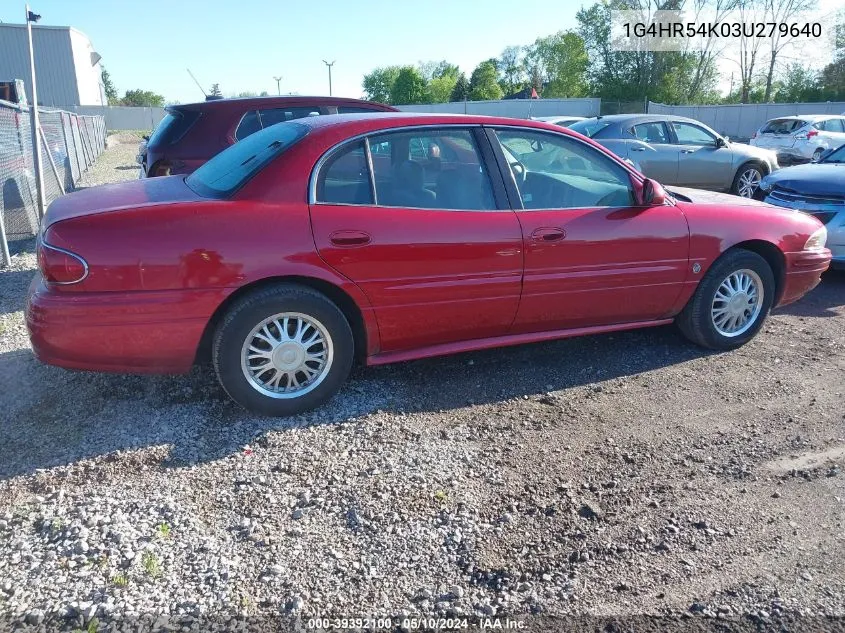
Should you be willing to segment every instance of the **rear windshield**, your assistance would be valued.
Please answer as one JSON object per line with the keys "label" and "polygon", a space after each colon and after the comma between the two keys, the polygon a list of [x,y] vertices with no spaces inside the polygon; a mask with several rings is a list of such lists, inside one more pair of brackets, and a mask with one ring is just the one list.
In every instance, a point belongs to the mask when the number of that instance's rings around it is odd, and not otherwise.
{"label": "rear windshield", "polygon": [[807,121],[798,119],[775,119],[768,122],[761,130],[761,134],[789,134],[807,124]]}
{"label": "rear windshield", "polygon": [[264,167],[307,134],[308,128],[300,124],[290,122],[277,124],[254,134],[224,150],[187,177],[186,183],[196,193],[204,197],[222,199],[232,195]]}
{"label": "rear windshield", "polygon": [[569,126],[569,129],[573,130],[586,136],[592,138],[600,132],[610,125],[610,123],[597,119],[588,119],[586,120],[578,121]]}
{"label": "rear windshield", "polygon": [[171,145],[181,139],[198,119],[200,115],[200,111],[183,110],[170,110],[154,130],[149,139],[148,146],[160,146]]}

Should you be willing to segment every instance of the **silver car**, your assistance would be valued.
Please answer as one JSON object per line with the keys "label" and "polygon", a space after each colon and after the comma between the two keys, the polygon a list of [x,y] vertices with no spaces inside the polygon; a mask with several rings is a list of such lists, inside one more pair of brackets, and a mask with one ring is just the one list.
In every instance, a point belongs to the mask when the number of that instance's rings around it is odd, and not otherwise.
{"label": "silver car", "polygon": [[750,141],[751,145],[776,151],[781,162],[798,162],[817,161],[825,151],[845,145],[845,116],[833,115],[803,115],[776,118],[769,121],[754,133]]}
{"label": "silver car", "polygon": [[635,114],[596,117],[572,124],[569,128],[595,140],[623,158],[635,162],[645,175],[663,184],[725,191],[748,198],[753,196],[762,178],[778,168],[777,155],[772,151],[730,141],[702,123],[688,118],[666,115]]}
{"label": "silver car", "polygon": [[570,127],[572,124],[585,119],[584,117],[565,115],[558,115],[556,116],[551,116],[531,117],[531,119],[551,123],[563,127]]}

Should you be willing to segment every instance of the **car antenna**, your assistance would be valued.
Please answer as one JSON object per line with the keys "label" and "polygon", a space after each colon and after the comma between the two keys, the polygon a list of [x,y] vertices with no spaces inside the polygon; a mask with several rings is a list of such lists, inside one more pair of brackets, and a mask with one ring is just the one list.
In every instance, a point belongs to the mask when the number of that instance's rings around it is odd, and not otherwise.
{"label": "car antenna", "polygon": [[202,87],[202,86],[198,81],[189,68],[186,68],[186,69],[188,73],[197,85],[203,94],[206,99],[207,99],[208,95],[207,94]]}

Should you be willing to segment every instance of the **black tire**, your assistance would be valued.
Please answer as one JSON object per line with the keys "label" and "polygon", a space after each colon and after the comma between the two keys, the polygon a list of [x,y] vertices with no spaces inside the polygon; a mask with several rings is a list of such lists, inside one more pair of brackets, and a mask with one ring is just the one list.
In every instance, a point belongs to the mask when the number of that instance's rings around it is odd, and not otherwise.
{"label": "black tire", "polygon": [[752,191],[750,196],[743,196],[740,192],[742,176],[752,170],[757,172],[756,180],[758,184],[765,174],[761,165],[754,162],[749,162],[742,165],[737,171],[731,187],[731,193],[738,196],[745,197],[752,197],[757,188]]}
{"label": "black tire", "polygon": [[822,148],[817,148],[814,152],[812,158],[811,157],[811,162],[818,162],[825,150]]}
{"label": "black tire", "polygon": [[[772,269],[763,257],[753,252],[738,248],[727,251],[713,264],[700,283],[695,293],[683,310],[676,318],[675,322],[686,338],[703,347],[716,350],[728,350],[740,347],[753,338],[762,326],[772,306],[776,286]],[[732,273],[748,269],[755,272],[762,282],[763,290],[763,298],[760,310],[751,326],[741,334],[736,336],[728,336],[720,332],[714,323],[711,313],[716,293],[720,286]]]}
{"label": "black tire", "polygon": [[[285,416],[298,414],[323,404],[335,394],[349,375],[354,356],[354,339],[349,322],[338,307],[324,295],[308,287],[292,284],[280,284],[251,293],[237,301],[229,310],[215,331],[212,349],[212,358],[220,383],[231,398],[247,409],[270,416]],[[331,363],[321,381],[309,391],[299,396],[282,399],[270,396],[259,390],[246,376],[242,364],[242,353],[247,337],[262,321],[280,313],[297,313],[314,320],[322,326],[331,344]],[[279,339],[278,330],[273,329]]]}

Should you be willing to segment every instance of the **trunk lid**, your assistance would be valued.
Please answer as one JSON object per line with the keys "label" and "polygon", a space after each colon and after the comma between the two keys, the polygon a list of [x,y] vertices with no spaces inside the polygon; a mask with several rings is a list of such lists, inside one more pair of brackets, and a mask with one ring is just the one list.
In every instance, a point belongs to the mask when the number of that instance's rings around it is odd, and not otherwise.
{"label": "trunk lid", "polygon": [[58,222],[69,219],[129,208],[171,203],[190,202],[204,200],[186,185],[184,176],[173,176],[134,180],[113,184],[93,187],[68,194],[57,199],[49,206],[42,223],[44,229]]}

